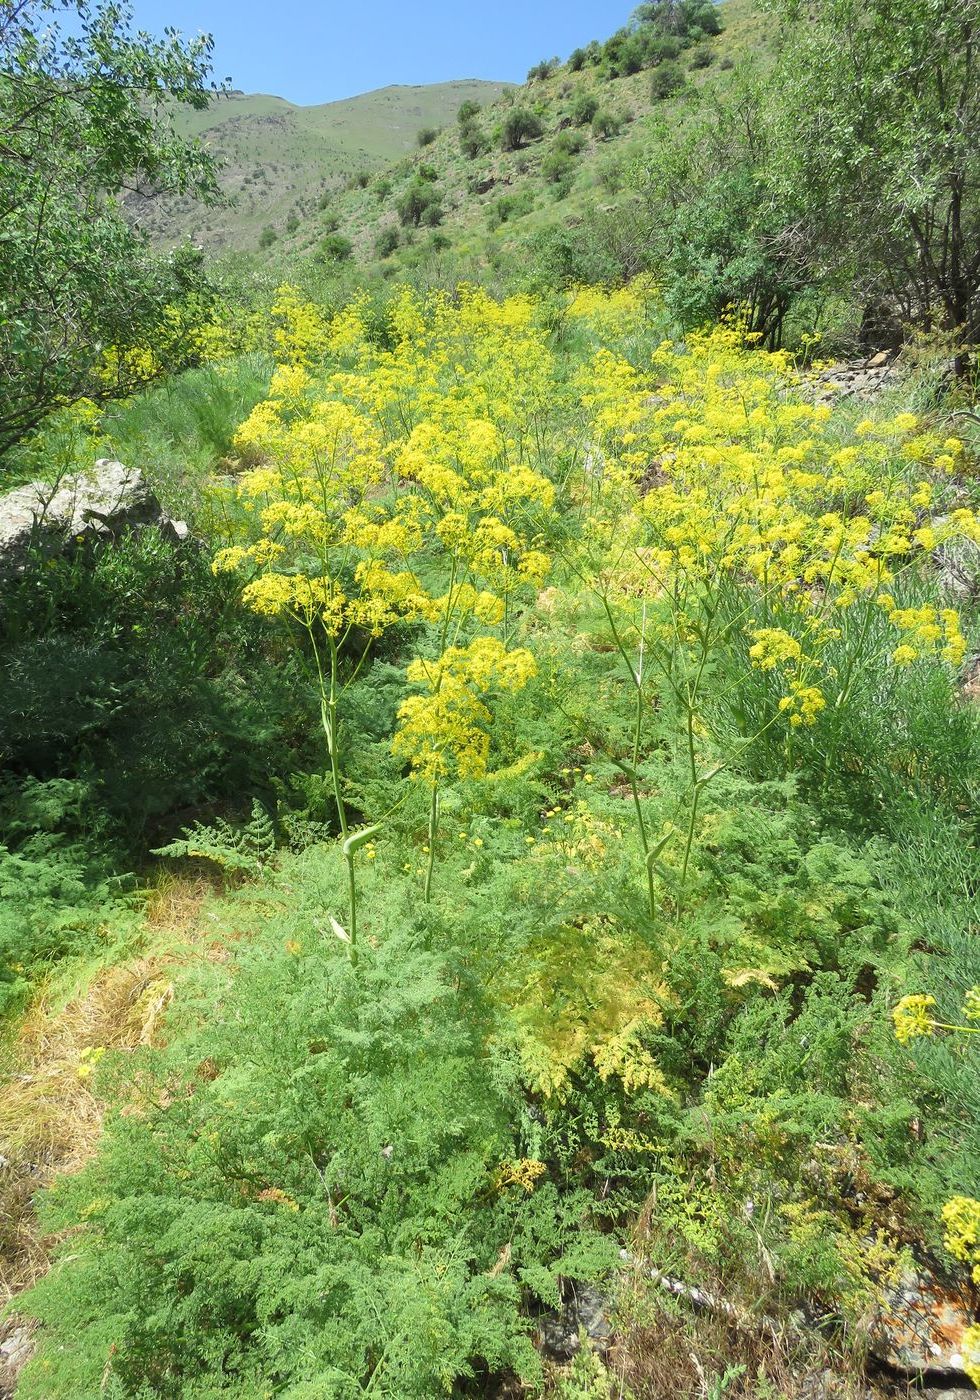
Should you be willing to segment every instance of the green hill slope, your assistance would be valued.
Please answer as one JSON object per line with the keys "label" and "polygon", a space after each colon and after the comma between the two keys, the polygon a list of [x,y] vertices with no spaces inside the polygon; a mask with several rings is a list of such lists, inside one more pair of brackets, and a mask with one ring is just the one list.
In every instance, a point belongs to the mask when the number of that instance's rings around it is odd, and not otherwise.
{"label": "green hill slope", "polygon": [[[621,76],[612,76],[606,63],[560,64],[495,98],[461,126],[453,115],[430,145],[404,156],[363,184],[353,184],[326,198],[314,217],[291,229],[281,223],[274,257],[287,263],[291,254],[331,255],[323,237],[334,231],[350,247],[359,272],[380,271],[391,277],[397,270],[432,263],[436,279],[441,261],[451,271],[485,277],[490,270],[524,263],[526,241],[541,229],[576,225],[596,212],[623,209],[630,203],[626,187],[628,168],[663,138],[663,127],[675,130],[719,102],[724,103],[746,69],[771,62],[772,32],[754,0],[724,0],[720,7],[723,31],[683,48],[674,59]],[[504,128],[515,108],[532,113],[541,131],[510,150]],[[405,210],[407,195],[424,187],[428,207],[418,218]],[[665,93],[657,89],[667,69],[677,87]]]}
{"label": "green hill slope", "polygon": [[232,93],[219,99],[204,112],[180,112],[180,132],[199,136],[223,165],[221,184],[227,201],[210,210],[189,199],[130,199],[132,216],[163,246],[186,236],[213,250],[255,247],[265,225],[282,230],[302,223],[329,192],[370,173],[414,149],[419,128],[438,127],[451,120],[463,101],[493,102],[508,85],[471,79],[433,85],[387,87],[342,101],[303,107],[273,96]]}

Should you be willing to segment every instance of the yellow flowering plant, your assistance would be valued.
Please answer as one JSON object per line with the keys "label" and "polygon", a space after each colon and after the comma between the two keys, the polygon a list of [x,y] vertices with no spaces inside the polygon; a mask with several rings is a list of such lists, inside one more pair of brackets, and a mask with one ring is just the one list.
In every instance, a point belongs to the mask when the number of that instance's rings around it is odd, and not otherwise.
{"label": "yellow flowering plant", "polygon": [[399,726],[393,741],[393,750],[409,760],[413,774],[427,784],[430,790],[427,864],[424,891],[426,901],[430,899],[438,833],[440,781],[453,775],[472,780],[486,775],[490,744],[489,727],[492,716],[485,700],[490,689],[519,691],[536,672],[532,654],[524,648],[508,650],[498,638],[479,637],[466,647],[450,646],[433,663],[419,658],[408,667],[408,679],[424,688],[421,693],[405,699],[399,710]]}
{"label": "yellow flowering plant", "polygon": [[[630,778],[644,853],[649,860],[651,847],[638,797],[635,774],[643,718],[662,696],[669,697],[681,716],[681,742],[688,768],[687,833],[676,907],[681,908],[700,796],[711,775],[777,725],[784,725],[787,756],[792,756],[793,734],[846,707],[861,674],[889,660],[899,668],[932,657],[958,668],[967,650],[957,611],[927,603],[902,607],[894,597],[903,579],[923,576],[933,550],[954,538],[980,540],[980,519],[966,507],[942,513],[944,482],[962,454],[962,444],[929,431],[911,414],[860,423],[842,447],[828,407],[808,401],[788,356],[747,347],[737,326],[722,326],[655,349],[649,373],[602,345],[577,379],[590,442],[576,486],[582,541],[572,566],[598,597],[636,693],[636,730]],[[761,677],[768,708],[746,718],[739,674]],[[736,724],[735,740],[718,730],[720,717]],[[719,688],[715,674],[722,660],[730,682]]]}
{"label": "yellow flowering plant", "polygon": [[[912,994],[902,997],[892,1011],[895,1038],[904,1046],[914,1039],[934,1036],[936,1030],[944,1030],[967,1034],[980,1032],[980,1026],[945,1022],[934,1018],[932,1008],[937,1004],[934,997],[922,994]],[[966,994],[962,1015],[965,1021],[980,1021],[980,985],[970,988]]]}

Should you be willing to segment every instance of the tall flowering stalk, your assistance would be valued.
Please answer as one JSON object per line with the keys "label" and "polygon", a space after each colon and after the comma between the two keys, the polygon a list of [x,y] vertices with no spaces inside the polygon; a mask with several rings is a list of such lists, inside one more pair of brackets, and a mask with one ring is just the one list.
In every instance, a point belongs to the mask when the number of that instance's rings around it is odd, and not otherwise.
{"label": "tall flowering stalk", "polygon": [[303,368],[286,366],[276,371],[268,399],[259,404],[236,435],[236,446],[264,459],[263,465],[243,474],[237,490],[253,539],[219,552],[214,562],[214,570],[249,571],[252,576],[243,588],[243,602],[261,615],[287,617],[306,632],[315,664],[320,698],[320,712],[339,827],[346,838],[348,819],[343,797],[338,712],[342,680],[342,656],[355,642],[361,652],[352,669],[356,675],[372,642],[397,621],[419,616],[429,600],[412,571],[390,566],[419,542],[409,523],[401,521],[384,533],[364,531],[363,506],[369,496],[383,488],[386,476],[380,434],[362,413],[333,399],[311,399],[309,377]]}
{"label": "tall flowering stalk", "polygon": [[[852,443],[834,437],[828,408],[805,401],[788,358],[747,348],[738,327],[722,327],[679,346],[663,343],[646,371],[605,346],[578,379],[590,445],[577,491],[583,547],[575,568],[598,595],[637,694],[637,736],[649,686],[634,658],[641,652],[661,694],[671,696],[681,718],[681,744],[688,773],[687,823],[679,890],[682,907],[698,810],[705,786],[731,756],[721,750],[720,716],[743,716],[739,680],[722,688],[718,675],[764,675],[769,711],[740,726],[736,751],[743,751],[774,726],[783,726],[790,760],[794,733],[818,724],[825,713],[848,706],[861,673],[884,662],[900,668],[937,655],[955,668],[967,649],[956,610],[927,603],[903,607],[895,597],[903,578],[924,570],[934,549],[956,537],[980,541],[980,520],[967,508],[945,509],[945,482],[963,452],[960,442],[929,433],[912,414],[857,425]],[[631,784],[645,857],[651,848],[634,778],[640,740],[635,736]]]}
{"label": "tall flowering stalk", "polygon": [[524,687],[537,670],[531,653],[523,648],[508,650],[498,638],[480,637],[464,647],[451,646],[432,662],[418,658],[408,667],[408,677],[421,691],[405,700],[399,709],[399,727],[393,739],[393,750],[409,760],[413,775],[428,786],[430,793],[427,866],[424,889],[426,902],[430,899],[438,833],[440,784],[449,778],[480,779],[487,773],[492,715],[488,701],[492,691],[516,692]]}

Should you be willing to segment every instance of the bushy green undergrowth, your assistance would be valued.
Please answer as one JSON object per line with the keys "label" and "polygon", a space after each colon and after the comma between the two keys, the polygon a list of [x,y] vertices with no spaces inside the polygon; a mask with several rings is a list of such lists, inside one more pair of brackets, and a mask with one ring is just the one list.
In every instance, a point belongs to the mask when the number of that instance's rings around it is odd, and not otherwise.
{"label": "bushy green undergrowth", "polygon": [[153,532],[96,553],[60,558],[5,584],[0,636],[0,749],[5,773],[0,789],[0,988],[20,987],[58,957],[116,941],[121,926],[115,912],[117,895],[135,882],[126,875],[146,862],[148,846],[176,833],[177,814],[246,813],[254,795],[275,803],[275,781],[310,766],[313,695],[307,666],[293,647],[279,645],[259,622],[240,612],[234,592],[212,575],[207,558],[194,546],[180,548]]}
{"label": "bushy green undergrowth", "polygon": [[[101,1058],[95,1079],[109,1106],[100,1152],[46,1197],[44,1226],[71,1239],[22,1306],[45,1323],[23,1396],[462,1396],[549,1385],[531,1336],[577,1282],[598,1282],[615,1304],[623,1247],[648,1267],[712,1288],[748,1315],[807,1311],[857,1348],[875,1297],[914,1247],[941,1250],[941,1205],[971,1185],[980,1155],[975,1051],[937,1036],[900,1046],[888,1013],[911,990],[958,1007],[975,980],[977,713],[958,691],[976,619],[945,606],[930,551],[950,499],[973,531],[969,458],[945,427],[888,404],[870,418],[813,408],[788,358],[751,351],[734,327],[669,345],[658,299],[641,284],[627,292],[493,302],[471,288],[445,298],[362,298],[334,317],[285,288],[276,302],[277,367],[266,398],[229,437],[242,474],[207,493],[208,553],[175,552],[153,537],[22,581],[3,659],[29,702],[5,718],[19,769],[9,790],[10,969],[89,948],[98,909],[133,917],[107,879],[120,850],[223,867],[228,888],[200,914],[228,954],[176,972],[163,1045]],[[733,1360],[725,1394],[771,1397],[783,1380]],[[28,862],[47,863],[44,902],[24,901]]]}
{"label": "bushy green undergrowth", "polygon": [[[217,924],[249,929],[230,970],[191,971],[180,980],[166,1049],[102,1062],[102,1088],[117,1104],[96,1163],[58,1187],[44,1211],[49,1229],[85,1224],[28,1305],[67,1346],[46,1347],[22,1383],[25,1396],[150,1395],[358,1394],[370,1383],[392,1396],[481,1393],[494,1373],[516,1371],[532,1387],[539,1368],[528,1338],[536,1310],[559,1305],[563,1280],[610,1279],[619,1242],[655,1201],[642,1248],[652,1264],[686,1277],[722,1279],[727,1292],[778,1310],[800,1302],[858,1316],[869,1291],[975,1158],[922,1153],[907,1125],[920,1112],[942,1122],[968,1082],[956,1057],[938,1046],[917,1082],[886,1021],[889,991],[911,954],[894,854],[868,855],[826,832],[789,785],[732,783],[716,793],[706,819],[713,838],[697,849],[698,910],[671,954],[671,995],[663,1023],[634,1048],[656,1057],[663,1081],[629,1087],[579,1058],[582,1041],[636,993],[651,954],[640,908],[629,906],[629,851],[569,883],[567,846],[528,857],[525,832],[557,822],[474,814],[441,876],[447,897],[426,909],[417,902],[418,843],[392,835],[360,875],[365,943],[355,968],[330,924],[346,903],[340,853],[322,846],[281,860],[278,872],[211,913]],[[762,945],[808,965],[786,990],[727,986],[722,971],[732,950]],[[588,809],[595,830],[623,804],[584,774],[550,800]],[[761,1286],[754,1261],[761,1242],[771,1277]],[[541,1081],[562,1072],[561,1091],[543,1094]]]}

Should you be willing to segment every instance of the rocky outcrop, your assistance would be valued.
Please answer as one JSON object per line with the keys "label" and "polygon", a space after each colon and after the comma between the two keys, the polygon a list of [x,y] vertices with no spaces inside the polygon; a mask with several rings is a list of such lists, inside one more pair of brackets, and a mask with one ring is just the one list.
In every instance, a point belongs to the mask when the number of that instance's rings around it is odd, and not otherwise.
{"label": "rocky outcrop", "polygon": [[6,1400],[14,1395],[18,1376],[21,1371],[33,1354],[34,1345],[31,1327],[12,1317],[0,1322],[0,1400]]}
{"label": "rocky outcrop", "polygon": [[964,1337],[974,1318],[971,1302],[958,1289],[921,1262],[905,1273],[895,1286],[886,1293],[872,1334],[871,1355],[891,1369],[910,1376],[931,1379],[934,1385],[939,1378],[964,1378]]}
{"label": "rocky outcrop", "polygon": [[867,358],[838,363],[821,372],[812,380],[818,403],[833,403],[843,398],[853,397],[863,400],[871,399],[884,388],[898,381],[900,369],[896,353],[889,351],[882,351]]}
{"label": "rocky outcrop", "polygon": [[0,496],[0,578],[23,572],[32,558],[49,557],[88,543],[115,538],[153,526],[178,541],[188,538],[187,525],[169,518],[141,472],[105,458],[96,462],[92,470],[64,478],[54,485],[36,481]]}

